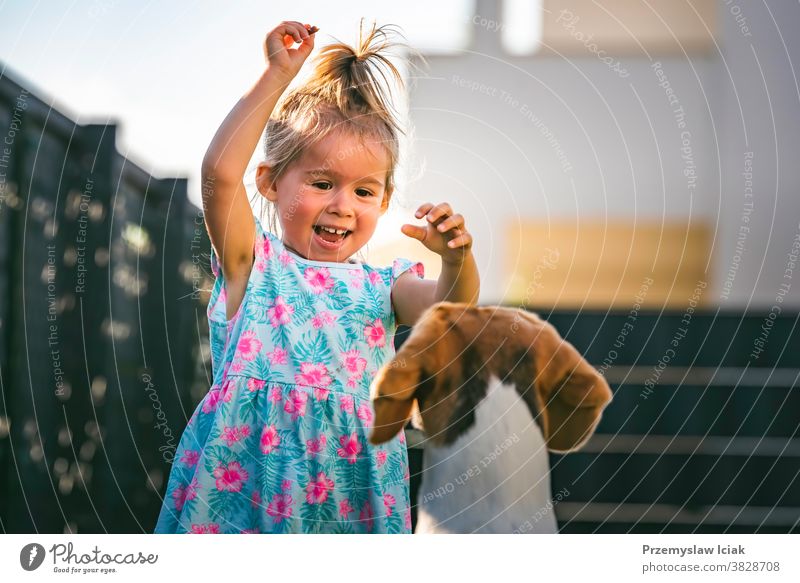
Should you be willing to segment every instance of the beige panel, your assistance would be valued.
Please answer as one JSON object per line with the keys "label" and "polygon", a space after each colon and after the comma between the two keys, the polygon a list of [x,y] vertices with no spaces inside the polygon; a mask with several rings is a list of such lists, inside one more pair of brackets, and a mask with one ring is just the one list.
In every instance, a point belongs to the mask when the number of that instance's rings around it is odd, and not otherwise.
{"label": "beige panel", "polygon": [[557,51],[562,54],[590,56],[602,51],[601,56],[614,58],[626,55],[655,56],[667,54],[700,53],[712,51],[716,20],[717,0],[604,0],[596,2],[589,0],[543,0],[543,43],[542,52]]}
{"label": "beige panel", "polygon": [[711,230],[706,224],[646,222],[606,222],[582,220],[578,225],[573,221],[552,222],[523,222],[515,221],[506,228],[507,251],[505,255],[506,290],[504,304],[540,308],[606,308],[630,309],[640,295],[642,307],[656,309],[666,306],[677,309],[685,308],[701,281],[698,305],[704,305],[707,295],[701,287],[709,278],[705,271],[710,252]]}

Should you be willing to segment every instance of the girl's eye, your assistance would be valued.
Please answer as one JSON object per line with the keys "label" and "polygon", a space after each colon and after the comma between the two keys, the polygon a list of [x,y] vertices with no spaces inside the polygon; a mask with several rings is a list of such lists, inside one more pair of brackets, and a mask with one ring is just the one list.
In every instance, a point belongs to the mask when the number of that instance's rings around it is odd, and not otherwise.
{"label": "girl's eye", "polygon": [[[331,185],[327,182],[316,182],[311,185],[322,190],[327,190]],[[362,197],[369,197],[374,196],[372,192],[368,190],[364,189],[359,189],[355,192],[359,193],[363,193]]]}

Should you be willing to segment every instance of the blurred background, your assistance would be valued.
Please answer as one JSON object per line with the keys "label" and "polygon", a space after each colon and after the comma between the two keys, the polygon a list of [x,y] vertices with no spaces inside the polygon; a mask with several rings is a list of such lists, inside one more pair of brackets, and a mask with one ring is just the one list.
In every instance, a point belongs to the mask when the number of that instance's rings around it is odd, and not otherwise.
{"label": "blurred background", "polygon": [[[406,143],[397,194],[368,249],[368,261],[385,266],[398,256],[423,260],[428,278],[438,277],[438,259],[398,230],[420,203],[447,201],[467,219],[482,280],[481,302],[533,310],[548,320],[607,377],[616,395],[596,434],[580,453],[551,457],[556,512],[562,532],[797,532],[800,527],[800,341],[798,337],[800,226],[800,89],[794,64],[800,63],[800,4],[780,1],[706,0],[466,0],[332,3],[299,0],[288,13],[262,2],[160,4],[91,0],[56,8],[16,1],[0,4],[0,464],[0,526],[3,532],[152,532],[178,439],[211,378],[205,309],[212,282],[201,203],[199,165],[218,124],[265,67],[261,45],[267,31],[286,18],[318,25],[316,50],[332,41],[357,42],[359,18],[397,24],[420,55],[403,67],[409,91],[400,97],[414,132]],[[423,443],[412,448],[412,492],[416,491]]]}

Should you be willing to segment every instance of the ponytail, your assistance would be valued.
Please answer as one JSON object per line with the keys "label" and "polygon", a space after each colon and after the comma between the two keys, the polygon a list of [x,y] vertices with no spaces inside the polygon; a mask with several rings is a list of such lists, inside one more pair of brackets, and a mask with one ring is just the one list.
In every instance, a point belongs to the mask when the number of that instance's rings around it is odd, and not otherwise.
{"label": "ponytail", "polygon": [[316,59],[316,66],[307,87],[308,92],[315,95],[322,101],[335,104],[341,112],[365,115],[372,113],[381,119],[387,126],[401,133],[405,133],[396,116],[391,113],[391,101],[388,91],[389,77],[394,77],[400,89],[405,89],[401,73],[384,53],[397,46],[409,47],[404,43],[393,42],[387,33],[393,30],[393,25],[386,25],[376,28],[375,23],[365,37],[362,18],[359,33],[359,41],[356,48],[341,42],[323,47]]}

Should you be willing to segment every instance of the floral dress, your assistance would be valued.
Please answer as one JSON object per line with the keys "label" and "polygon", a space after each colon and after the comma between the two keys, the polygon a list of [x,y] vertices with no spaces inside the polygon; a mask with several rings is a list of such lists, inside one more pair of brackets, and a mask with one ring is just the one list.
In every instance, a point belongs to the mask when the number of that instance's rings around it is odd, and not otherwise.
{"label": "floral dress", "polygon": [[385,444],[374,446],[366,441],[373,418],[368,389],[379,368],[393,357],[396,324],[390,293],[394,280],[408,269],[421,279],[425,276],[422,263],[396,258],[390,267],[377,268],[363,263],[342,263],[308,260],[287,249],[275,235],[265,232],[256,218],[255,258],[242,303],[230,322],[226,318],[226,290],[222,272],[212,249],[211,266],[216,279],[208,307],[214,384],[196,408],[178,445],[155,533],[407,533],[411,531],[407,449],[403,432]]}

